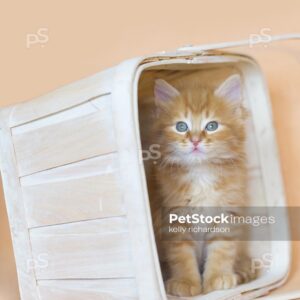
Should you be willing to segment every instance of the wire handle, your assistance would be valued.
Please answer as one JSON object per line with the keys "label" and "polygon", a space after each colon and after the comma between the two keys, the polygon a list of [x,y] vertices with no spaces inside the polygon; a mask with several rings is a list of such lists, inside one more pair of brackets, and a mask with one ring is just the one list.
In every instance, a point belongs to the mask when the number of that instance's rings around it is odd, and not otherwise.
{"label": "wire handle", "polygon": [[239,47],[247,45],[253,46],[259,44],[263,44],[270,43],[275,41],[290,40],[300,40],[300,33],[289,33],[291,34],[275,35],[267,35],[267,38],[262,39],[260,35],[256,36],[261,38],[256,40],[254,39],[250,39],[235,41],[228,42],[224,42],[212,44],[208,44],[192,46],[192,45],[180,47],[176,50],[180,52],[189,51],[201,51],[218,49],[227,48]]}

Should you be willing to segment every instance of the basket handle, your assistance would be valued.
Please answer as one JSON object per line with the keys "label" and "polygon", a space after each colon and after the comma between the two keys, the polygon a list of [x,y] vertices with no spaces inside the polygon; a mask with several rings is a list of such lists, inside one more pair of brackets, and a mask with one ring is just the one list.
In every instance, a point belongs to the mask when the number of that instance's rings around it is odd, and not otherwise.
{"label": "basket handle", "polygon": [[243,40],[227,42],[224,42],[212,44],[198,45],[194,46],[190,45],[177,48],[177,50],[175,50],[179,52],[192,51],[200,51],[211,50],[229,48],[245,46],[247,45],[251,47],[258,44],[263,44],[270,43],[275,41],[290,40],[300,40],[300,33],[289,33],[291,34],[275,35],[266,35],[268,34],[263,35],[255,34],[251,40],[251,38]]}

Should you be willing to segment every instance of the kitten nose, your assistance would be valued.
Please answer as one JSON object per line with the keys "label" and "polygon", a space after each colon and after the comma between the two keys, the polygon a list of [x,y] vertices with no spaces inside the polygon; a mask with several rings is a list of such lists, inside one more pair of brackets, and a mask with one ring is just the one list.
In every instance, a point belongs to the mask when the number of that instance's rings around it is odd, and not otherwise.
{"label": "kitten nose", "polygon": [[200,140],[197,138],[192,138],[191,140],[193,144],[195,147],[199,145],[198,144],[200,143]]}

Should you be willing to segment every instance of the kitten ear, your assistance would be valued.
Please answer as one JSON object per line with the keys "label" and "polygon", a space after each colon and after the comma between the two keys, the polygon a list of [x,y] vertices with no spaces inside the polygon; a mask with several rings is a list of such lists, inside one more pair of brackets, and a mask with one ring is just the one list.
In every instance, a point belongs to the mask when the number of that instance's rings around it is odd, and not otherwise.
{"label": "kitten ear", "polygon": [[180,94],[176,88],[175,88],[164,80],[162,79],[158,79],[156,80],[155,81],[154,91],[155,101],[158,105],[160,101],[161,102],[167,102],[176,97],[180,95]]}
{"label": "kitten ear", "polygon": [[216,96],[227,99],[230,101],[235,102],[240,102],[242,99],[242,85],[241,78],[238,74],[234,74],[227,78],[214,92]]}

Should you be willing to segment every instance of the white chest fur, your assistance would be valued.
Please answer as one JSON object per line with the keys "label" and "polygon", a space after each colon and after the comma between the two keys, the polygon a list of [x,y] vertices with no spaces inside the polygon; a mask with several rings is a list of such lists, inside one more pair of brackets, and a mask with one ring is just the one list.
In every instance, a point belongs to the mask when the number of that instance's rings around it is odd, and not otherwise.
{"label": "white chest fur", "polygon": [[184,177],[184,181],[190,186],[186,195],[189,201],[189,206],[214,206],[220,197],[220,192],[216,188],[216,184],[218,180],[220,175],[213,169],[204,165],[200,167],[192,168]]}

